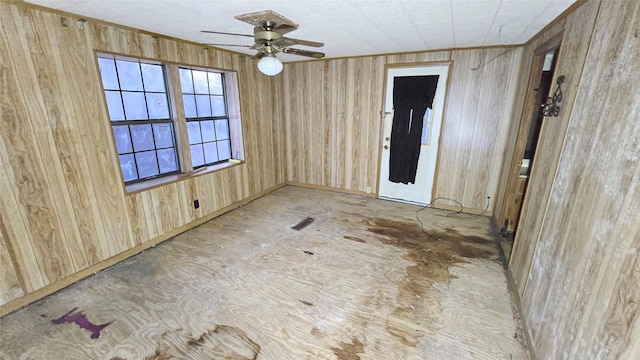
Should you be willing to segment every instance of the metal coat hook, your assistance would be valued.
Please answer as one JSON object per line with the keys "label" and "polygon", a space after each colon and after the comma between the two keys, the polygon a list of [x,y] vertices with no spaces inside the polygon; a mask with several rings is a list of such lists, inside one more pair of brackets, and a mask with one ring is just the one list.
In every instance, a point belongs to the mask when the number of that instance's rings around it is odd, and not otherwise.
{"label": "metal coat hook", "polygon": [[561,88],[561,84],[566,80],[564,75],[557,77],[557,87],[552,97],[548,98],[543,111],[544,116],[549,117],[554,116],[552,117],[557,117],[561,108],[558,104],[562,101],[563,96]]}

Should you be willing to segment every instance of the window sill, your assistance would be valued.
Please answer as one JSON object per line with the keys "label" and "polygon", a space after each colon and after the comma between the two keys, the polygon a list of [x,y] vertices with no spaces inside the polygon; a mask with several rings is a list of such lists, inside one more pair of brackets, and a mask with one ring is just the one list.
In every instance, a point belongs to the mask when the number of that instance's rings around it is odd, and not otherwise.
{"label": "window sill", "polygon": [[165,176],[136,183],[124,186],[127,194],[132,194],[169,184],[196,177],[206,174],[244,164],[244,161],[240,162],[227,162],[203,167],[187,173],[177,174]]}

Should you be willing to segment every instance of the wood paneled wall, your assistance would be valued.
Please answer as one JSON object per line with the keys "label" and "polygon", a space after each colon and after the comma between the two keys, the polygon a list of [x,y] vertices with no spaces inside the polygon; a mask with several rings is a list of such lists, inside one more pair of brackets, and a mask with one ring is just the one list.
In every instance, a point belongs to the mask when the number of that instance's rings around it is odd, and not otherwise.
{"label": "wood paneled wall", "polygon": [[[233,204],[256,196],[285,183],[284,125],[281,113],[281,81],[261,75],[248,57],[212,49],[204,50],[198,45],[162,38],[154,39],[149,35],[88,20],[82,30],[76,26],[76,19],[67,15],[69,27],[61,26],[61,16],[25,5],[0,2],[0,111],[1,115],[0,150],[0,217],[6,231],[0,249],[0,271],[10,275],[12,267],[17,279],[4,275],[0,281],[0,305],[22,294],[14,288],[18,279],[22,293],[28,294],[45,287],[54,291],[61,280],[99,263],[178,230],[196,220],[206,218]],[[230,70],[238,73],[246,163],[133,194],[127,194],[122,183],[118,161],[99,78],[95,50],[184,64]],[[193,210],[192,204],[195,198],[200,199],[201,209]],[[13,307],[2,306],[0,314]]]}
{"label": "wood paneled wall", "polygon": [[435,196],[457,199],[469,208],[482,209],[486,206],[487,196],[495,197],[505,150],[522,50],[518,48],[492,48],[471,50],[428,52],[285,64],[284,85],[287,150],[288,180],[294,183],[365,193],[377,193],[379,158],[379,152],[382,145],[381,132],[384,89],[385,65],[413,64],[452,61],[452,66],[441,138]]}
{"label": "wood paneled wall", "polygon": [[24,292],[19,282],[14,264],[12,262],[12,257],[6,244],[6,240],[3,235],[3,227],[2,220],[0,217],[0,304],[8,303],[9,302],[24,295]]}
{"label": "wood paneled wall", "polygon": [[557,75],[566,75],[567,81],[563,86],[566,101],[559,117],[544,120],[541,139],[532,169],[531,181],[523,206],[522,216],[509,269],[513,273],[521,299],[524,314],[537,356],[542,359],[640,359],[640,314],[638,306],[640,302],[640,126],[640,82],[640,47],[638,31],[640,27],[640,3],[631,1],[589,1],[566,18]]}

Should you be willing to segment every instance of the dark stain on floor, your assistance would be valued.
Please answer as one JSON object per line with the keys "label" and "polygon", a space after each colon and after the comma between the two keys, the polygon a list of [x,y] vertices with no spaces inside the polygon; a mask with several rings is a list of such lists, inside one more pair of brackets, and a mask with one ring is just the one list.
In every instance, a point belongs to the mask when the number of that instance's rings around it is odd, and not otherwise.
{"label": "dark stain on floor", "polygon": [[235,327],[226,325],[218,325],[213,329],[205,332],[196,338],[187,336],[179,330],[166,332],[161,335],[161,340],[154,354],[146,358],[146,360],[191,359],[221,359],[244,360],[253,360],[257,359],[261,349],[260,345],[250,339],[244,331]]}
{"label": "dark stain on floor", "polygon": [[362,243],[366,243],[366,241],[360,238],[351,236],[344,236],[345,239],[353,241]]}
{"label": "dark stain on floor", "polygon": [[457,264],[466,262],[470,259],[490,259],[499,262],[497,248],[494,242],[477,236],[465,236],[450,228],[438,230],[428,230],[428,235],[424,233],[419,224],[415,222],[401,221],[379,218],[372,218],[365,221],[367,231],[379,235],[375,238],[383,243],[395,246],[406,251],[405,259],[409,260],[416,264],[407,267],[405,278],[398,284],[399,292],[397,299],[398,307],[389,315],[386,323],[387,331],[408,346],[417,346],[418,338],[424,335],[420,324],[415,321],[417,311],[432,313],[441,309],[424,309],[423,296],[433,289],[433,283],[449,283],[455,276],[449,272],[449,268]]}
{"label": "dark stain on floor", "polygon": [[358,354],[364,354],[364,345],[357,338],[353,337],[350,343],[341,342],[339,347],[335,347],[331,348],[335,355],[337,356],[338,360],[359,360],[361,359]]}
{"label": "dark stain on floor", "polygon": [[301,303],[308,306],[313,306],[314,304],[308,301],[304,300],[297,300]]}
{"label": "dark stain on floor", "polygon": [[81,328],[91,332],[90,339],[95,339],[99,338],[102,330],[106,327],[112,323],[112,321],[104,324],[98,325],[93,324],[82,311],[76,312],[77,307],[66,314],[57,319],[51,320],[51,323],[58,325],[58,324],[69,323],[74,323]]}
{"label": "dark stain on floor", "polygon": [[305,254],[310,255],[314,255],[314,253],[310,251],[305,251],[307,250],[303,251]]}

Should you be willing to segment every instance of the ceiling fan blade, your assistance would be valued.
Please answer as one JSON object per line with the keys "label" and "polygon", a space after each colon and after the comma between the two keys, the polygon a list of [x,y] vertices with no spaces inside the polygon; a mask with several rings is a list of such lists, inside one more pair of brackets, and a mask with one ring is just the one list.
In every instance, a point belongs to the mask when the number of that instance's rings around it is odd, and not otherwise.
{"label": "ceiling fan blade", "polygon": [[213,31],[203,30],[200,32],[205,33],[218,34],[227,35],[240,36],[253,38],[255,36],[253,35],[242,34],[232,33],[223,32]]}
{"label": "ceiling fan blade", "polygon": [[252,46],[248,45],[229,44],[217,44],[209,43],[205,43],[202,45],[213,46],[222,46],[237,47],[241,47],[252,48]]}
{"label": "ceiling fan blade", "polygon": [[294,44],[298,44],[303,46],[316,47],[323,47],[325,43],[310,41],[298,39],[288,38],[281,38],[284,39],[294,42]]}
{"label": "ceiling fan blade", "polygon": [[292,46],[300,44],[299,43],[293,39],[283,37],[273,42],[273,44],[278,46],[281,47],[287,47]]}
{"label": "ceiling fan blade", "polygon": [[299,49],[291,48],[283,48],[280,50],[284,53],[303,56],[310,57],[318,59],[322,58],[326,55],[325,54],[320,52],[316,52]]}

